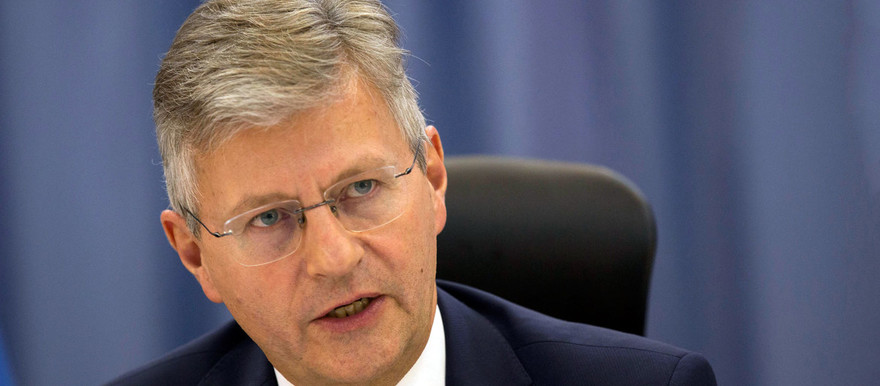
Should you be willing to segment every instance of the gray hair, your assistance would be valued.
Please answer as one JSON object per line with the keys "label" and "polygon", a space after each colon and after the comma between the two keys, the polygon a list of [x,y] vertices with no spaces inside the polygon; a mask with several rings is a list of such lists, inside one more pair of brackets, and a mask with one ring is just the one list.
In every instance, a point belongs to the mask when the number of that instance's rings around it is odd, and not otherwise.
{"label": "gray hair", "polygon": [[[405,73],[404,60],[406,52],[398,46],[399,30],[386,9],[377,0],[209,0],[197,8],[182,25],[161,64],[153,91],[154,117],[171,208],[182,215],[187,210],[197,214],[199,197],[196,179],[195,156],[212,151],[236,134],[249,128],[273,126],[303,110],[329,103],[342,96],[353,79],[367,82],[378,90],[414,153],[424,138],[425,119],[418,105],[416,93]],[[190,216],[185,216],[190,229],[198,236],[199,226]],[[420,168],[425,168],[423,153],[418,156]]]}

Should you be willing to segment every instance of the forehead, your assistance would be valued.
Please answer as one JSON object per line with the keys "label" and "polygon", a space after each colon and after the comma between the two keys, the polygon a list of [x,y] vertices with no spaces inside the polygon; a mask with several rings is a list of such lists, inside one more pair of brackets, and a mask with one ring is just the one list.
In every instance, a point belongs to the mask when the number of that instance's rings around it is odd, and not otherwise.
{"label": "forehead", "polygon": [[308,190],[321,189],[350,173],[377,167],[400,164],[407,154],[408,147],[402,133],[379,93],[363,85],[358,85],[338,100],[327,105],[304,111],[279,124],[269,127],[256,127],[247,129],[235,135],[214,150],[196,158],[198,188],[200,195],[200,210],[209,213],[225,214],[240,202],[254,196],[271,196],[287,198],[298,198]]}

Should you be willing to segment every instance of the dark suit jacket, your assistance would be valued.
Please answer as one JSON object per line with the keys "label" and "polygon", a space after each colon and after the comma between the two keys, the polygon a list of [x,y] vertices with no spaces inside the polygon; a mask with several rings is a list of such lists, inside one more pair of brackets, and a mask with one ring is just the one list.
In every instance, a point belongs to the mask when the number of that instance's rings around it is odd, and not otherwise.
{"label": "dark suit jacket", "polygon": [[[714,372],[702,356],[637,336],[591,326],[557,320],[511,303],[492,295],[460,284],[438,281],[438,302],[444,323],[447,362],[446,383],[453,385],[715,385]],[[112,381],[111,385],[276,385],[273,368],[257,345],[233,321],[216,331],[202,337],[141,368]]]}

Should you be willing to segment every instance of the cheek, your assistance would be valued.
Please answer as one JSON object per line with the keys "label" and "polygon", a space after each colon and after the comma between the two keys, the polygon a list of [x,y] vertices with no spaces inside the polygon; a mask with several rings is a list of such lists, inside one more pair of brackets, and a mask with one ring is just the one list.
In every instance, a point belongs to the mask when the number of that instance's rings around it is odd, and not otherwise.
{"label": "cheek", "polygon": [[435,221],[432,200],[419,200],[418,204],[393,223],[393,227],[386,232],[386,242],[389,246],[386,251],[390,254],[398,254],[400,259],[416,265],[423,265],[434,262],[436,254],[436,244]]}
{"label": "cheek", "polygon": [[436,273],[436,235],[434,231],[435,225],[431,200],[425,195],[426,200],[421,200],[419,204],[401,218],[398,224],[389,233],[388,245],[386,252],[391,256],[395,256],[391,263],[396,274],[404,281],[407,288],[414,289],[421,289],[412,292],[424,293],[426,289],[433,289]]}
{"label": "cheek", "polygon": [[[301,313],[293,312],[297,300],[293,297],[297,292],[283,276],[275,273],[260,272],[247,273],[228,277],[223,288],[224,303],[230,313],[244,330],[256,341],[262,345],[271,345],[275,342],[288,342],[284,345],[290,344],[299,345],[303,334],[297,327],[300,321],[295,316]],[[257,267],[244,267],[246,269],[261,268]],[[272,349],[279,350],[285,345]]]}
{"label": "cheek", "polygon": [[284,268],[283,261],[260,267],[245,267],[230,259],[230,261],[216,262],[209,267],[214,282],[223,299],[224,304],[235,317],[260,318],[269,310],[273,312],[283,312],[287,307],[280,307],[290,301],[282,299],[283,294],[295,293],[291,288],[291,276]]}

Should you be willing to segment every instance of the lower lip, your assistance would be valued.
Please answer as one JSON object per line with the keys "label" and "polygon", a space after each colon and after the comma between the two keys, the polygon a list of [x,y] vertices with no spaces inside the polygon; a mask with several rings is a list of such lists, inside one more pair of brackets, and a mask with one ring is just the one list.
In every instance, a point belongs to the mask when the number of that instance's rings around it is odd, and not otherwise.
{"label": "lower lip", "polygon": [[379,296],[371,300],[367,307],[357,314],[343,318],[338,318],[327,316],[317,319],[314,322],[316,325],[333,333],[343,333],[352,331],[366,327],[372,324],[378,317],[385,300],[385,296]]}

